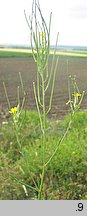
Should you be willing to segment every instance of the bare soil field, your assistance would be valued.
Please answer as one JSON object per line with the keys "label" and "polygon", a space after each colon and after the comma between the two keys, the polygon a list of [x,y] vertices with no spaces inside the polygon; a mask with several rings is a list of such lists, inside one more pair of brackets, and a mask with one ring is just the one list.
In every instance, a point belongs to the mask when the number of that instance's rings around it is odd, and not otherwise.
{"label": "bare soil field", "polygon": [[[33,88],[33,83],[36,79],[36,66],[32,57],[16,57],[12,58],[0,58],[0,111],[4,113],[7,112],[8,108],[3,86],[3,80],[5,83],[11,105],[12,106],[16,106],[17,104],[17,87],[20,86],[19,72],[21,72],[22,78],[23,78],[24,88],[26,92],[26,100],[25,107],[28,109],[36,109],[35,101],[34,97]],[[52,108],[50,113],[50,117],[57,118],[61,119],[65,114],[69,112],[69,106],[65,105],[68,100],[68,76],[69,75],[76,75],[76,78],[78,86],[81,93],[84,89],[85,90],[87,91],[87,58],[67,57],[60,56],[59,58],[59,62],[57,70],[56,78],[55,83],[54,95],[53,99]],[[81,106],[82,109],[87,109],[87,96],[86,93],[83,102]],[[48,105],[50,91],[48,91],[48,94],[46,100],[46,105]],[[68,68],[68,75],[67,76],[67,58],[69,63]],[[20,91],[21,101],[22,99],[22,91],[20,87]]]}

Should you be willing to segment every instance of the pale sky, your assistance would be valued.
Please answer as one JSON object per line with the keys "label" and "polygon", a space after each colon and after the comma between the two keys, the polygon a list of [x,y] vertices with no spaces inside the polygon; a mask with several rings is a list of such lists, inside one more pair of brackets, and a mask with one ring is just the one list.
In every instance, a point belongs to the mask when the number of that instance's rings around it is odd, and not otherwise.
{"label": "pale sky", "polygon": [[[45,19],[48,23],[51,10],[52,11],[52,15],[51,36],[51,45],[55,45],[56,37],[58,31],[59,33],[59,45],[74,45],[87,46],[87,0],[39,0],[40,4],[40,5]],[[0,44],[16,44],[23,45],[21,44],[30,45],[30,36],[29,31],[24,15],[24,8],[29,16],[31,13],[32,0],[0,0]]]}

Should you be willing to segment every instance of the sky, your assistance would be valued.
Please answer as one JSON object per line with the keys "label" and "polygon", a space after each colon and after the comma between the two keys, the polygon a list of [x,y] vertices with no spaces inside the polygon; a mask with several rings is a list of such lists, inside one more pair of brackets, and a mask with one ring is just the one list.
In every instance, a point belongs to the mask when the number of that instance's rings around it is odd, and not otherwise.
{"label": "sky", "polygon": [[[58,31],[59,33],[59,39],[58,44],[61,45],[72,45],[83,46],[87,46],[87,0],[39,0],[43,15],[47,23],[49,22],[50,12],[52,12],[51,36],[51,45],[55,45],[56,37]],[[7,44],[30,45],[30,32],[25,19],[24,14],[24,10],[25,10],[28,17],[31,13],[32,4],[32,0],[0,0],[0,45],[3,44]]]}

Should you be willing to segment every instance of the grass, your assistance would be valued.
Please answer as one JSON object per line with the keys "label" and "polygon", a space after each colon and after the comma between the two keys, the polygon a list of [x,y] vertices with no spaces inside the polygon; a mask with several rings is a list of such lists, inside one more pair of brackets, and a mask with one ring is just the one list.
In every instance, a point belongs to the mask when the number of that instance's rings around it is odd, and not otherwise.
{"label": "grass", "polygon": [[32,56],[32,53],[30,52],[25,52],[28,50],[24,50],[24,51],[21,49],[0,49],[0,58],[3,57],[28,57]]}
{"label": "grass", "polygon": [[[31,49],[23,49],[9,48],[0,48],[0,58],[3,57],[27,57],[32,56],[32,52]],[[56,53],[56,55],[60,56],[71,57],[79,57],[83,58],[81,57],[86,58],[87,56],[87,51],[73,50],[59,51],[59,49]],[[53,55],[53,52],[55,51],[51,50],[50,51],[50,55]]]}
{"label": "grass", "polygon": [[[29,183],[33,188],[34,184],[39,185],[39,179],[41,170],[42,162],[42,157],[41,140],[42,142],[41,131],[39,121],[38,113],[34,111],[22,111],[20,118],[20,120],[22,127],[19,135],[22,142],[22,146],[25,157],[25,159],[21,157],[14,132],[12,128],[12,124],[11,119],[5,124],[0,127],[0,174],[0,199],[4,200],[10,199],[8,200],[15,199],[17,200],[22,199],[37,199],[37,192],[32,190],[28,187]],[[70,199],[87,199],[87,137],[87,111],[81,111],[76,113],[74,117],[72,122],[71,127],[65,139],[61,145],[60,145],[56,154],[52,161],[48,165],[45,170],[44,191],[44,195],[45,199],[51,200]],[[61,137],[64,133],[67,127],[69,120],[70,116],[68,115],[61,122],[57,121],[47,120],[47,131],[46,129],[47,137],[47,145],[45,155],[47,161],[52,153],[53,153]],[[27,190],[28,196],[25,193],[23,186],[25,184]],[[32,177],[33,178],[35,182],[32,181]]]}

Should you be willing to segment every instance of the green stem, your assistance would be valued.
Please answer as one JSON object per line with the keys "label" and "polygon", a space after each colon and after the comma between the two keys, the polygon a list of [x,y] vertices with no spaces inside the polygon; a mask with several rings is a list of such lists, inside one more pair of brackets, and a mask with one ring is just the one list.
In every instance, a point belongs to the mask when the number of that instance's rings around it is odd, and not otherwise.
{"label": "green stem", "polygon": [[42,170],[41,181],[39,190],[38,195],[38,200],[42,199],[41,198],[42,191],[43,187],[44,178],[45,174],[45,165],[44,167],[45,163],[45,153],[46,139],[46,118],[45,103],[45,88],[44,79],[42,76],[42,89],[43,103],[43,146],[42,144],[43,152],[43,165]]}
{"label": "green stem", "polygon": [[56,72],[58,64],[58,62],[59,58],[57,58],[54,72],[52,84],[51,94],[50,97],[49,106],[46,114],[48,114],[51,109],[53,96],[54,88],[55,80]]}
{"label": "green stem", "polygon": [[[20,154],[23,156],[21,143],[20,144],[19,133],[16,125],[14,125],[15,133],[16,138],[18,145]],[[14,124],[15,124],[15,123],[14,122]]]}
{"label": "green stem", "polygon": [[42,134],[43,132],[43,125],[40,111],[39,107],[38,100],[36,93],[35,83],[33,81],[34,94],[37,108],[40,121],[41,128]]}
{"label": "green stem", "polygon": [[43,166],[41,178],[41,182],[38,194],[38,200],[41,200],[41,197],[43,185],[45,172],[45,166]]}
{"label": "green stem", "polygon": [[7,101],[9,109],[11,108],[10,102],[8,96],[5,84],[3,81],[3,85],[5,94]]}
{"label": "green stem", "polygon": [[43,101],[43,165],[44,167],[45,154],[45,150],[46,136],[46,117],[45,104],[45,91],[44,78],[42,80],[42,87]]}
{"label": "green stem", "polygon": [[49,159],[45,164],[45,167],[48,165],[55,155],[60,145],[63,141],[67,134],[70,128],[72,120],[70,119],[68,126],[63,136],[60,140],[58,144],[58,145],[53,153]]}

